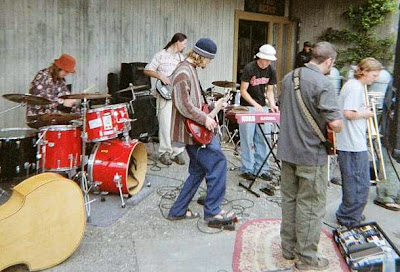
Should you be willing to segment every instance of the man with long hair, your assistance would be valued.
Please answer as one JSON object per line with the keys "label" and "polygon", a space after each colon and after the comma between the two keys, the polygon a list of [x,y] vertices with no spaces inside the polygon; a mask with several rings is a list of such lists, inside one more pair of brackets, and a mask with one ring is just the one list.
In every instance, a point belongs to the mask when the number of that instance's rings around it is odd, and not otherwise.
{"label": "man with long hair", "polygon": [[[226,185],[226,170],[227,164],[225,156],[222,152],[217,138],[214,136],[211,143],[204,146],[197,144],[185,129],[184,120],[188,118],[204,126],[209,130],[214,130],[217,126],[216,121],[207,114],[201,110],[205,103],[197,73],[197,68],[205,68],[215,56],[217,51],[217,46],[213,41],[207,38],[203,38],[197,41],[193,49],[189,52],[185,61],[180,63],[173,74],[172,84],[173,88],[172,95],[173,106],[172,113],[172,126],[171,133],[172,141],[186,146],[186,150],[190,158],[189,169],[189,175],[182,187],[179,195],[175,201],[169,212],[168,219],[173,220],[198,218],[199,214],[191,211],[187,208],[204,178],[205,178],[207,187],[207,194],[204,204],[204,218],[210,227],[217,227],[221,225],[228,224],[232,222],[234,215],[232,212],[228,213],[224,211],[220,207],[224,197]],[[214,104],[218,108],[223,104],[221,99]]]}
{"label": "man with long hair", "polygon": [[[160,80],[165,85],[170,85],[171,83],[169,77],[180,62],[184,60],[182,53],[186,47],[187,39],[186,35],[180,33],[176,33],[163,49],[156,54],[151,61],[151,62],[146,65],[144,73],[149,76]],[[171,121],[172,101],[164,99],[158,92],[157,94],[157,114],[159,126],[159,146],[158,153],[160,162],[166,165],[171,165],[173,160],[180,165],[186,164],[183,155],[184,148],[175,146],[171,142],[170,132],[171,128]]]}
{"label": "man with long hair", "polygon": [[[314,48],[310,62],[301,67],[296,69],[299,73],[298,78],[293,70],[283,78],[280,98],[280,110],[281,114],[280,125],[280,132],[277,157],[282,161],[281,193],[282,197],[282,222],[281,226],[282,254],[285,259],[293,260],[297,257],[295,265],[298,270],[323,270],[328,268],[330,262],[325,258],[318,256],[318,246],[322,224],[322,219],[325,213],[327,184],[328,155],[324,144],[319,138],[317,133],[304,113],[300,99],[296,96],[296,92],[300,92],[302,99],[312,118],[321,131],[326,133],[326,126],[330,127],[334,132],[340,132],[342,127],[342,116],[337,101],[334,87],[325,74],[329,73],[335,61],[337,53],[333,45],[327,42],[320,42]],[[299,89],[295,88],[295,82],[299,82]]]}
{"label": "man with long hair", "polygon": [[60,96],[71,94],[67,86],[65,78],[69,73],[75,73],[76,60],[71,56],[67,54],[63,54],[57,59],[55,59],[51,66],[39,71],[31,83],[29,89],[30,94],[42,97],[49,99],[52,103],[47,105],[27,105],[26,116],[28,126],[31,126],[36,128],[43,125],[40,116],[44,114],[50,114],[68,112],[66,113],[78,111],[77,110],[74,99],[59,99]]}

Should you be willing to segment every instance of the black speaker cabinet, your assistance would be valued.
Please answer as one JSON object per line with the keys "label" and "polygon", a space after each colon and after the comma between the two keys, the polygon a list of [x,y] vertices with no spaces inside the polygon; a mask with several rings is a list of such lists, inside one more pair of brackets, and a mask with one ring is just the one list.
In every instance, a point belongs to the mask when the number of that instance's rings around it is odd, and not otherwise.
{"label": "black speaker cabinet", "polygon": [[[138,139],[144,142],[148,142],[150,139],[158,136],[158,120],[156,114],[156,98],[151,95],[136,95],[136,100],[132,102],[134,112],[131,118],[137,120],[131,124],[132,128],[130,132],[130,136],[134,139]],[[126,97],[119,96],[118,103],[125,102],[129,103],[130,99]]]}
{"label": "black speaker cabinet", "polygon": [[144,69],[147,63],[137,62],[133,62],[135,63],[121,63],[121,73],[120,86],[119,84],[120,90],[127,88],[131,82],[133,86],[146,85],[146,87],[136,90],[138,91],[146,89],[150,89],[151,85],[150,77],[145,75],[144,73]]}

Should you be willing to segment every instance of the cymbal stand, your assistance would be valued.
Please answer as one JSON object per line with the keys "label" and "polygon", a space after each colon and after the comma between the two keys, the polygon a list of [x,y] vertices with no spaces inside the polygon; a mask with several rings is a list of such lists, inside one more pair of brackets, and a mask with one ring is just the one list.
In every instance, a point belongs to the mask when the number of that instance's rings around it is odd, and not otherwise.
{"label": "cymbal stand", "polygon": [[[235,149],[236,147],[236,146],[234,142],[234,137],[237,135],[238,131],[234,131],[232,134],[229,130],[228,124],[226,121],[226,109],[223,109],[222,117],[222,121],[221,130],[222,130],[221,135],[221,142],[225,144],[226,144],[232,143]],[[224,130],[225,130],[228,140],[226,143],[224,140]],[[228,91],[224,91],[225,95],[230,92],[230,90]]]}
{"label": "cymbal stand", "polygon": [[81,167],[81,171],[77,173],[77,177],[80,182],[81,189],[83,193],[86,213],[87,217],[87,222],[91,223],[91,208],[90,203],[91,203],[89,194],[90,188],[88,183],[87,174],[85,170],[86,145],[87,138],[86,131],[86,117],[88,105],[88,101],[86,97],[85,98],[84,96],[83,101],[81,104],[83,119],[82,131],[81,135],[82,141],[82,152]]}
{"label": "cymbal stand", "polygon": [[17,109],[17,108],[26,106],[26,103],[22,103],[18,104],[18,105],[5,110],[0,112],[0,116],[1,115],[15,109]]}
{"label": "cymbal stand", "polygon": [[40,173],[39,172],[40,164],[40,160],[42,157],[42,172],[45,172],[45,152],[46,150],[44,145],[43,148],[43,159],[42,156],[40,153],[40,150],[43,137],[45,136],[48,130],[49,129],[45,129],[43,133],[43,134],[40,135],[39,139],[35,142],[34,147],[37,146],[36,163],[36,174]]}

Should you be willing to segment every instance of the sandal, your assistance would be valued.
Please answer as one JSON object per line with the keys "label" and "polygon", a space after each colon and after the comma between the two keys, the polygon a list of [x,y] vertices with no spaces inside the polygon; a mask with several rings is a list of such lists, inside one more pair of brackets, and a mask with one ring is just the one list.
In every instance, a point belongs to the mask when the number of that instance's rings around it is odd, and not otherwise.
{"label": "sandal", "polygon": [[235,218],[236,217],[234,212],[231,212],[227,213],[227,212],[222,210],[219,214],[212,216],[206,216],[205,215],[204,220],[210,224],[214,225],[215,224],[217,225],[228,224],[232,223]]}
{"label": "sandal", "polygon": [[192,211],[189,209],[188,208],[185,214],[186,215],[180,216],[174,216],[168,215],[167,219],[171,220],[172,221],[186,219],[195,219],[200,217],[200,214]]}
{"label": "sandal", "polygon": [[375,200],[374,199],[374,204],[375,204],[389,210],[396,211],[400,211],[400,207],[399,204],[393,203],[385,203]]}

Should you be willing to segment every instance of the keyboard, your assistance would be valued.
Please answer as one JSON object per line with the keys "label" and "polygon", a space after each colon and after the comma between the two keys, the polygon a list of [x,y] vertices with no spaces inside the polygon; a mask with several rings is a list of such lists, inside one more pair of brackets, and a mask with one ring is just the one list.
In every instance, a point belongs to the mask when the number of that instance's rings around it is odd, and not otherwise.
{"label": "keyboard", "polygon": [[279,123],[280,121],[280,113],[261,112],[258,112],[254,113],[239,113],[235,114],[235,117],[237,121],[237,123],[241,124],[242,123]]}

